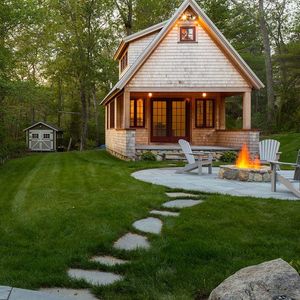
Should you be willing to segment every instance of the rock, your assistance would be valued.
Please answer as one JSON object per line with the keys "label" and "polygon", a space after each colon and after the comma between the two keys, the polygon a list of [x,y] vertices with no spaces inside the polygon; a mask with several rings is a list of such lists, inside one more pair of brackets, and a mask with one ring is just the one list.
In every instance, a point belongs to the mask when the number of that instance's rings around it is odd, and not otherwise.
{"label": "rock", "polygon": [[189,193],[179,192],[167,192],[166,195],[171,198],[178,198],[183,197],[194,198],[198,198],[198,195]]}
{"label": "rock", "polygon": [[281,259],[277,259],[272,261],[266,262],[255,266],[251,266],[240,270],[228,278],[215,289],[214,289],[210,295],[209,300],[290,300],[296,300],[300,299],[300,277],[296,270],[291,267],[288,263]]}
{"label": "rock", "polygon": [[[71,289],[61,288],[57,287],[59,288],[45,288],[40,290],[40,291],[46,293],[44,294],[54,295],[58,297],[62,297],[61,300],[65,299],[66,295],[68,297],[73,297],[69,299],[80,300],[96,300],[99,298],[94,297],[90,292],[89,290],[79,289]],[[45,297],[44,299],[46,300],[47,298]]]}

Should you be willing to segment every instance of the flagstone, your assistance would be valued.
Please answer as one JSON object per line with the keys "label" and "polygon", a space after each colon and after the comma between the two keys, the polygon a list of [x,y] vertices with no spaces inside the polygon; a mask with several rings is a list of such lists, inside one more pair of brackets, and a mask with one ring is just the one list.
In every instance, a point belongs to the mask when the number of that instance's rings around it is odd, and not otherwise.
{"label": "flagstone", "polygon": [[127,233],[119,239],[114,243],[114,248],[121,250],[126,250],[130,251],[131,250],[146,249],[150,248],[150,244],[148,241],[147,237],[142,236],[137,234]]}
{"label": "flagstone", "polygon": [[164,211],[154,210],[153,210],[149,212],[151,213],[150,214],[159,215],[166,216],[170,216],[177,217],[181,214],[177,212]]}
{"label": "flagstone", "polygon": [[148,233],[159,234],[160,234],[163,224],[161,220],[157,218],[150,217],[148,218],[142,219],[137,221],[133,223],[133,227],[140,231]]}
{"label": "flagstone", "polygon": [[166,195],[171,198],[187,197],[193,197],[191,198],[199,197],[198,195],[189,193],[179,192],[167,192]]}
{"label": "flagstone", "polygon": [[102,265],[111,266],[119,265],[128,263],[129,261],[124,260],[120,259],[110,256],[95,256],[91,258],[90,261],[102,264]]}
{"label": "flagstone", "polygon": [[66,296],[71,297],[75,300],[95,300],[99,299],[95,297],[89,290],[83,289],[75,289],[57,288],[45,288],[39,290],[43,292],[46,294],[59,296],[66,297]]}
{"label": "flagstone", "polygon": [[123,279],[123,277],[119,275],[112,273],[108,272],[104,272],[93,270],[70,269],[69,269],[68,272],[69,277],[73,279],[79,280],[83,280],[92,285],[94,285],[103,286],[112,284]]}
{"label": "flagstone", "polygon": [[185,199],[181,199],[179,200],[175,200],[164,203],[162,206],[168,208],[185,208],[194,206],[199,204],[203,202],[202,200],[197,200]]}

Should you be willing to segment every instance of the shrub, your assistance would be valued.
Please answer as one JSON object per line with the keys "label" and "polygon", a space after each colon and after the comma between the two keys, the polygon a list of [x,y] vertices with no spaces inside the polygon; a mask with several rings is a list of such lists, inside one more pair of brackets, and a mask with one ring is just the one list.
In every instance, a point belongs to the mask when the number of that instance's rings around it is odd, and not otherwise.
{"label": "shrub", "polygon": [[7,159],[14,158],[18,157],[22,155],[26,152],[26,145],[24,141],[12,141],[5,143],[6,144],[0,146],[0,164],[3,164]]}
{"label": "shrub", "polygon": [[236,161],[237,155],[235,152],[229,151],[228,152],[224,152],[220,158],[220,161],[223,162],[228,163],[232,163]]}
{"label": "shrub", "polygon": [[144,152],[141,156],[141,160],[146,161],[156,161],[156,157],[152,152],[148,151],[146,152]]}

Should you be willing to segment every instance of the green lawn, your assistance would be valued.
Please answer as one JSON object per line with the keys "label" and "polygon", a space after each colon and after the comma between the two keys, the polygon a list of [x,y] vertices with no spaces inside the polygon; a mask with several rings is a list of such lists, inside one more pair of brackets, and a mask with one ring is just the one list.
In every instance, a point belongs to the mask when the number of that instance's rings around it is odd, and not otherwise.
{"label": "green lawn", "polygon": [[[0,169],[0,284],[35,289],[48,286],[87,287],[84,283],[69,280],[66,274],[67,267],[77,267],[106,270],[111,270],[125,276],[125,280],[110,287],[93,289],[94,293],[103,299],[193,299],[208,295],[213,288],[231,274],[243,267],[280,257],[288,261],[300,259],[300,202],[255,199],[213,195],[199,195],[207,200],[201,205],[183,210],[179,218],[162,218],[164,222],[162,236],[149,236],[152,246],[148,252],[139,251],[129,254],[111,249],[113,242],[126,232],[133,231],[131,225],[135,220],[148,216],[149,209],[158,208],[166,199],[165,188],[137,181],[131,177],[130,173],[137,169],[158,165],[158,163],[134,163],[122,162],[101,151],[81,152],[34,155],[10,161]],[[132,264],[111,268],[102,268],[88,261],[89,257],[96,254],[112,254],[132,261]]]}
{"label": "green lawn", "polygon": [[280,159],[281,161],[286,162],[291,162],[295,163],[296,161],[297,154],[300,149],[300,133],[287,133],[289,134],[284,133],[286,134],[278,134],[269,136],[268,138],[274,139],[280,141],[281,145],[280,150],[280,152],[282,152]]}

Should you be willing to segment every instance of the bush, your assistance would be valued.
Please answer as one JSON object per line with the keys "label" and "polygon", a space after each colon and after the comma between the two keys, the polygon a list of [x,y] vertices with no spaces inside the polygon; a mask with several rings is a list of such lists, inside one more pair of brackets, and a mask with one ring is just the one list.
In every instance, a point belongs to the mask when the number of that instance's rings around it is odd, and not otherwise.
{"label": "bush", "polygon": [[0,164],[4,164],[5,161],[11,158],[14,158],[19,157],[25,153],[26,151],[26,145],[24,141],[11,141],[7,143],[5,143],[5,145],[0,145]]}
{"label": "bush", "polygon": [[156,161],[156,156],[151,152],[150,151],[143,153],[141,156],[141,160],[146,161]]}
{"label": "bush", "polygon": [[231,163],[235,162],[237,158],[237,154],[235,152],[229,151],[224,153],[223,153],[221,157],[220,156],[220,161],[223,162],[227,163]]}

